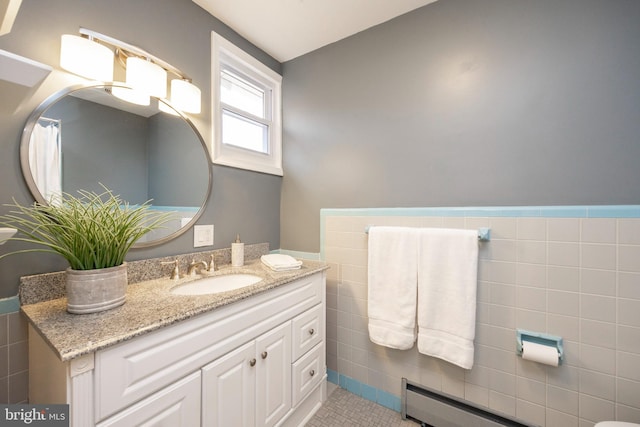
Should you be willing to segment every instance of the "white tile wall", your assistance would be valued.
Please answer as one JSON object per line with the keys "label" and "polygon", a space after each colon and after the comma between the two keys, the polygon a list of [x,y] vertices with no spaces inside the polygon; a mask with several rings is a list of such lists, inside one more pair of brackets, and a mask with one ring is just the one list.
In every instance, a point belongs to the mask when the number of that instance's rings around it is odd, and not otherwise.
{"label": "white tile wall", "polygon": [[[323,250],[325,259],[331,266],[328,284],[328,368],[399,397],[401,376],[500,412],[545,426],[580,427],[592,426],[598,421],[615,419],[640,423],[640,219],[594,218],[560,218],[368,216],[341,215],[335,212],[323,217]],[[415,348],[408,351],[394,350],[371,344],[367,331],[367,236],[364,231],[370,224],[408,226],[469,228],[491,227],[491,242],[481,243],[479,271],[475,365],[468,371],[442,361],[419,354]],[[525,361],[516,355],[516,327],[564,336],[565,343],[565,363],[556,368]]]}

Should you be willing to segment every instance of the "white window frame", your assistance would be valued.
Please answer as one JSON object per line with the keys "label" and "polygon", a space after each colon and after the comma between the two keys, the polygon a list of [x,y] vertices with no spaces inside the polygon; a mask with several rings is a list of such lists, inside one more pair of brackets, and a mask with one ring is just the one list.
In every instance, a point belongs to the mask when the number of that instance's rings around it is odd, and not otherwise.
{"label": "white window frame", "polygon": [[[281,94],[282,76],[216,33],[212,31],[212,117],[213,163],[270,174],[282,176],[282,98]],[[223,64],[228,66],[271,89],[271,120],[268,127],[269,153],[266,154],[222,143],[222,107],[220,99],[220,75]]]}

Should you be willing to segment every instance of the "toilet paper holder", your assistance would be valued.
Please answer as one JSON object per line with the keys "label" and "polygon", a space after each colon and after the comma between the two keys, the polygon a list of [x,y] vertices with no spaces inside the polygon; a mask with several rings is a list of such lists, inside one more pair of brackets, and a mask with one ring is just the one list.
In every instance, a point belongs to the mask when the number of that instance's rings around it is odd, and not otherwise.
{"label": "toilet paper holder", "polygon": [[523,349],[523,341],[531,342],[551,347],[555,347],[558,353],[558,363],[561,365],[564,359],[563,338],[558,336],[519,329],[516,330],[517,340],[517,354],[522,357]]}

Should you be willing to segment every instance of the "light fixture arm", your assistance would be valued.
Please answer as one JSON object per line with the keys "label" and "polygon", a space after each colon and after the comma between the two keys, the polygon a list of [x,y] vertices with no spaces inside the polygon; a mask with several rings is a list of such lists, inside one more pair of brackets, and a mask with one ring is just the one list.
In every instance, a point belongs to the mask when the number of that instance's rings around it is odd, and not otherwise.
{"label": "light fixture arm", "polygon": [[136,46],[127,43],[106,35],[81,27],[79,29],[79,35],[95,41],[99,41],[110,45],[116,48],[116,53],[118,56],[119,61],[126,61],[126,57],[135,56],[149,60],[182,79],[192,83],[192,79],[177,68],[163,60]]}

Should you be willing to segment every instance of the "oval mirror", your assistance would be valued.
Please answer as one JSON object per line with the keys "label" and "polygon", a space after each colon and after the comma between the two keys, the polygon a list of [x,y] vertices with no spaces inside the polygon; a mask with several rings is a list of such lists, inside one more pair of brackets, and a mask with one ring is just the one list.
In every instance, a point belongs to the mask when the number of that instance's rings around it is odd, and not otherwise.
{"label": "oval mirror", "polygon": [[167,242],[183,233],[193,225],[202,213],[210,194],[212,182],[212,171],[209,153],[203,138],[190,120],[164,100],[151,98],[149,105],[140,105],[122,100],[117,90],[132,93],[123,83],[97,83],[66,88],[46,99],[30,116],[23,132],[20,150],[22,172],[35,201],[46,204],[53,196],[62,192],[74,194],[80,189],[100,193],[104,191],[102,184],[133,206],[151,200],[152,209],[174,212],[176,216],[162,228],[146,234],[133,247],[147,247]]}

